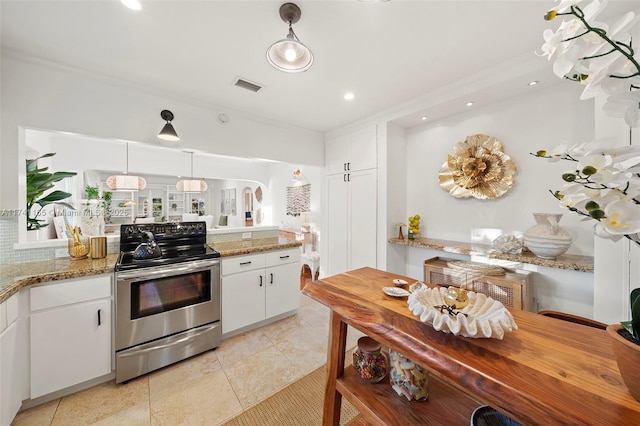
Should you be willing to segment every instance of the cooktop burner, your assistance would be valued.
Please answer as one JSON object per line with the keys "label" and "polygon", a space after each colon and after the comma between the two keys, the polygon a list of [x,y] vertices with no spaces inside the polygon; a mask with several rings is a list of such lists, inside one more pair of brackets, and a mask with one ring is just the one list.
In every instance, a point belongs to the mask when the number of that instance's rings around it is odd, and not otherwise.
{"label": "cooktop burner", "polygon": [[[176,223],[132,224],[121,225],[120,240],[120,255],[116,265],[116,271],[157,266],[220,257],[220,253],[210,247],[206,243],[206,224],[202,222],[180,222]],[[161,256],[153,255],[148,258],[144,258],[144,250],[138,250],[138,255],[134,257],[134,253],[139,246],[146,247],[154,244],[160,249]],[[143,253],[142,258],[139,253]]]}

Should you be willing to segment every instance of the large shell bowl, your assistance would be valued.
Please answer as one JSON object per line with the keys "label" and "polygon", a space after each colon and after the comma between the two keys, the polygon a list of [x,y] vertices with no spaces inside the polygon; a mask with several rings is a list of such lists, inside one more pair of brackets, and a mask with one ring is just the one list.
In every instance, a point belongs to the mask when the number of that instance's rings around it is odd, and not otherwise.
{"label": "large shell bowl", "polygon": [[448,288],[442,287],[431,288],[423,287],[414,291],[408,299],[409,308],[413,314],[419,317],[420,321],[432,324],[435,330],[473,338],[488,338],[503,339],[505,332],[515,331],[518,327],[513,317],[503,304],[481,293],[476,293],[468,290],[469,303],[454,316],[435,307],[445,304],[443,297]]}

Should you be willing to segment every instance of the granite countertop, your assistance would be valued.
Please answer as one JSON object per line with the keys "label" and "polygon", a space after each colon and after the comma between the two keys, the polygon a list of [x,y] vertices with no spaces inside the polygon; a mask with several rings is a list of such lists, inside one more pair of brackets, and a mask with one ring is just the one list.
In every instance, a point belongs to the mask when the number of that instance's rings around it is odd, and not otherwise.
{"label": "granite countertop", "polygon": [[72,260],[69,258],[58,258],[53,260],[19,263],[6,265],[0,265],[0,302],[4,301],[24,287],[35,284],[51,281],[95,275],[106,273],[113,273],[116,262],[118,258],[118,254],[109,254],[106,258],[98,259],[93,259],[89,258],[80,260]]}
{"label": "granite countertop", "polygon": [[273,238],[254,239],[238,241],[221,242],[210,244],[208,245],[219,252],[222,257],[231,256],[250,254],[283,249],[300,247],[303,243],[300,241],[292,240],[279,237],[271,237]]}
{"label": "granite countertop", "polygon": [[577,255],[560,255],[555,260],[539,258],[532,253],[527,251],[520,254],[508,254],[492,251],[491,245],[486,245],[427,238],[417,238],[413,240],[394,238],[390,238],[387,242],[394,244],[433,249],[445,252],[461,254],[483,256],[489,258],[505,260],[548,267],[586,272],[593,272],[594,268],[594,261],[593,257]]}
{"label": "granite countertop", "polygon": [[[0,265],[0,304],[24,287],[35,284],[66,279],[82,277],[107,273],[113,273],[119,254],[109,254],[106,258],[96,259],[71,260],[70,258],[59,258],[45,261],[29,262],[4,265]],[[276,237],[272,238],[238,241],[210,244],[210,246],[219,251],[222,257],[263,252],[297,247],[301,246],[301,242]]]}

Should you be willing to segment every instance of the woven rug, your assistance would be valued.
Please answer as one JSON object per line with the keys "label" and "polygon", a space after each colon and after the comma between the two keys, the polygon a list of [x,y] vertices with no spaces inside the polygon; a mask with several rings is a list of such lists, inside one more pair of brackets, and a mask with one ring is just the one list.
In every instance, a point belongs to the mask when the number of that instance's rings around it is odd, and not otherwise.
{"label": "woven rug", "polygon": [[[245,411],[224,424],[224,426],[263,426],[267,425],[280,426],[299,426],[322,425],[322,420],[325,378],[325,370],[326,366],[322,366],[268,398]],[[340,424],[345,425],[360,415],[356,408],[343,397]]]}

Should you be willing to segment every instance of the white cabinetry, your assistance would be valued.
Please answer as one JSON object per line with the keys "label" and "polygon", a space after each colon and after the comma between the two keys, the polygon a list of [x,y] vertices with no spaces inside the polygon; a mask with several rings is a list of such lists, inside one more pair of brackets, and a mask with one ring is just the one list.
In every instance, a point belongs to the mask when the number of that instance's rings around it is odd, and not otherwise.
{"label": "white cabinetry", "polygon": [[327,174],[336,174],[347,172],[369,169],[377,167],[377,145],[376,128],[373,127],[326,140],[325,150],[327,170]]}
{"label": "white cabinetry", "polygon": [[111,373],[112,288],[110,275],[100,275],[88,278],[64,280],[51,284],[46,284],[30,288],[31,315],[30,320],[31,364],[31,399]]}
{"label": "white cabinetry", "polygon": [[0,425],[10,425],[21,405],[22,401],[22,384],[21,377],[24,355],[20,353],[20,346],[18,342],[18,295],[16,293],[0,305]]}
{"label": "white cabinetry", "polygon": [[[374,128],[327,141],[327,197],[326,201],[327,223],[326,239],[327,255],[327,274],[332,275],[366,266],[376,267],[377,203],[376,135],[375,126]],[[338,157],[336,151],[341,147],[352,156],[344,160],[344,167],[335,161]]]}
{"label": "white cabinetry", "polygon": [[222,291],[222,333],[226,334],[287,312],[297,309],[300,303],[299,278],[300,265],[299,260],[299,248],[241,256],[235,256],[221,259],[222,277],[221,281]]}

